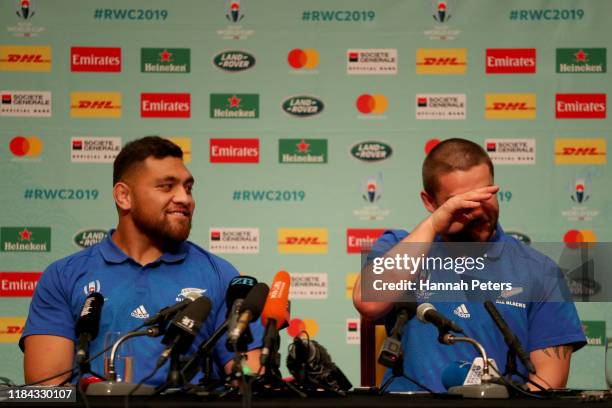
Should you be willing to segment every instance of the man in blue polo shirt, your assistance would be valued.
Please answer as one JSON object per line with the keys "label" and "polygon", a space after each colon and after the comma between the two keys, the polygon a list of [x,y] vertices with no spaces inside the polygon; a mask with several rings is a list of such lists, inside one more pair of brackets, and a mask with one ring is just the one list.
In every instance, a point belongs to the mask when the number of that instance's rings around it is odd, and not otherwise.
{"label": "man in blue polo shirt", "polygon": [[[97,291],[105,297],[98,337],[91,343],[90,352],[92,356],[103,349],[105,334],[111,332],[130,332],[162,308],[182,300],[192,291],[210,298],[212,309],[191,347],[190,354],[223,323],[226,315],[225,294],[230,280],[239,274],[231,264],[188,241],[195,204],[192,194],[194,179],[183,163],[181,149],[170,141],[154,136],[132,141],[125,146],[115,160],[113,171],[113,194],[119,218],[117,226],[101,243],[55,262],[46,269],[37,285],[24,331],[19,343],[24,353],[25,380],[28,384],[72,368],[75,349],[75,324],[88,294]],[[159,338],[140,337],[130,340],[134,355],[133,382],[138,382],[153,371],[158,357],[164,348]],[[263,329],[260,324],[253,324],[251,328],[254,340],[249,347],[247,365],[257,371]],[[222,338],[213,352],[218,373],[231,371],[232,355],[225,349],[225,342]],[[156,385],[164,384],[167,373],[167,365],[146,383]],[[104,374],[103,358],[92,361],[92,371]],[[69,376],[65,375],[49,380],[45,384],[59,384]]]}
{"label": "man in blue polo shirt", "polygon": [[[410,245],[416,245],[429,256],[439,249],[432,247],[432,242],[475,242],[488,243],[486,267],[478,276],[499,283],[511,283],[512,290],[497,290],[496,306],[529,355],[536,369],[536,375],[530,375],[530,379],[546,388],[561,388],[566,386],[572,352],[585,345],[585,338],[574,304],[567,300],[567,292],[558,268],[550,259],[505,234],[498,222],[499,210],[496,194],[499,189],[494,183],[494,170],[490,158],[479,145],[465,139],[449,139],[437,145],[426,157],[422,170],[424,190],[420,194],[425,207],[431,214],[409,233],[402,230],[387,230],[374,245],[368,259],[383,255],[393,257]],[[412,319],[405,326],[402,341],[404,356],[404,374],[434,392],[446,392],[441,379],[443,370],[457,361],[472,361],[478,354],[469,344],[443,345],[437,341],[438,333],[435,327]],[[476,302],[467,292],[462,295],[449,295],[449,291],[414,291],[418,302],[430,302],[444,315],[456,321],[464,330],[466,335],[479,341],[497,364],[501,372],[505,370],[507,349],[502,336],[485,309],[482,300]],[[392,311],[393,302],[370,302],[362,300],[361,277],[354,287],[353,298],[355,306],[366,319],[377,319]],[[393,379],[389,391],[422,390],[419,386],[404,377]],[[461,276],[452,272],[435,270],[430,272],[429,280],[435,282],[461,281]],[[520,362],[517,369],[526,376],[527,369]]]}

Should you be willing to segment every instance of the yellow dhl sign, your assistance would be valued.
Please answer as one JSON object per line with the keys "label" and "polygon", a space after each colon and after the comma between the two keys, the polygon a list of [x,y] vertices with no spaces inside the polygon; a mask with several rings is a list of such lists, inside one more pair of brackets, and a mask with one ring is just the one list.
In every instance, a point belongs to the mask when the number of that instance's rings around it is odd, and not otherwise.
{"label": "yellow dhl sign", "polygon": [[465,74],[467,66],[467,54],[465,48],[435,49],[427,49],[421,48],[416,50],[416,74]]}
{"label": "yellow dhl sign", "polygon": [[283,228],[278,228],[278,253],[299,254],[318,254],[327,253],[328,249],[328,230],[323,228],[305,228],[301,229]]}
{"label": "yellow dhl sign", "polygon": [[0,317],[0,343],[17,343],[23,332],[25,325],[26,317]]}
{"label": "yellow dhl sign", "polygon": [[535,119],[537,114],[536,109],[536,93],[514,94],[485,94],[485,118],[494,120],[505,119]]}
{"label": "yellow dhl sign", "polygon": [[180,147],[183,153],[183,162],[188,165],[191,161],[191,138],[185,137],[168,137],[167,139],[175,144]]}
{"label": "yellow dhl sign", "polygon": [[0,46],[0,71],[23,72],[51,72],[51,46]]}
{"label": "yellow dhl sign", "polygon": [[71,95],[71,117],[76,118],[120,118],[122,114],[122,95],[118,92],[73,92]]}
{"label": "yellow dhl sign", "polygon": [[568,164],[594,164],[599,165],[606,164],[607,160],[606,143],[606,138],[588,139],[555,139],[555,163],[559,165]]}

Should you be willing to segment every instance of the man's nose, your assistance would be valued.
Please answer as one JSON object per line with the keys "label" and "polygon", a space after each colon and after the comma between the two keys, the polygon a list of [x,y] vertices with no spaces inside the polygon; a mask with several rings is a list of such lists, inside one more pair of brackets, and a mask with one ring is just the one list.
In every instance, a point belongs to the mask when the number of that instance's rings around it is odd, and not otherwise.
{"label": "man's nose", "polygon": [[179,186],[176,190],[174,196],[173,195],[173,200],[178,203],[188,204],[194,202],[193,197],[184,186]]}

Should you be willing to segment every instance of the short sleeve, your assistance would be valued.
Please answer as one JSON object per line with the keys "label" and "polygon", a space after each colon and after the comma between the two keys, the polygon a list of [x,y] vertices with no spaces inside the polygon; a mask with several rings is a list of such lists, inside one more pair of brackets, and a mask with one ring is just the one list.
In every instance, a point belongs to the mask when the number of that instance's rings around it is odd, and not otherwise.
{"label": "short sleeve", "polygon": [[362,263],[362,268],[373,260],[374,258],[383,256],[386,253],[396,245],[409,234],[405,231],[401,230],[387,230],[379,237],[373,245],[370,251],[367,255],[366,261]]}
{"label": "short sleeve", "polygon": [[528,314],[529,327],[528,332],[528,343],[527,348],[529,352],[536,350],[559,345],[573,344],[575,352],[586,344],[586,340],[575,305],[568,295],[569,291],[560,271],[556,264],[548,258],[545,263],[544,272],[546,280],[541,287],[543,294],[541,299],[530,304]]}
{"label": "short sleeve", "polygon": [[76,342],[75,331],[75,323],[72,315],[70,303],[70,297],[66,290],[68,286],[63,283],[60,268],[60,264],[57,262],[50,265],[43,273],[38,283],[30,305],[28,316],[24,330],[19,342],[19,346],[24,352],[24,340],[27,336],[34,335],[51,335],[64,337]]}

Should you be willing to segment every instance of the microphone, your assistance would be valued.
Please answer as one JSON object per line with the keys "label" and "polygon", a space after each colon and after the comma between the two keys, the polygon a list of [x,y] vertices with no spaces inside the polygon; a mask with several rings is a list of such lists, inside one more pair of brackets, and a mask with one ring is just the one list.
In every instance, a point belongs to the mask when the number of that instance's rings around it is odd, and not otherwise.
{"label": "microphone", "polygon": [[288,354],[286,362],[287,367],[298,383],[307,389],[307,391],[314,391],[319,388],[322,388],[336,393],[342,395],[352,387],[352,383],[335,364],[326,349],[319,343],[303,336],[295,336],[293,343],[289,344]]}
{"label": "microphone", "polygon": [[266,329],[264,334],[262,351],[260,357],[260,365],[265,366],[271,353],[275,353],[278,349],[279,342],[278,338],[279,336],[278,332],[283,326],[287,319],[288,301],[291,278],[289,274],[285,271],[280,271],[275,276],[270,289],[262,314],[262,324]]}
{"label": "microphone", "polygon": [[227,309],[226,318],[229,317],[231,309],[237,299],[244,299],[252,289],[258,282],[256,278],[250,276],[244,275],[240,275],[242,276],[237,276],[232,279],[229,284],[226,293],[226,305]]}
{"label": "microphone", "polygon": [[524,350],[518,338],[511,330],[491,300],[484,301],[484,306],[487,311],[504,337],[505,342],[509,348],[511,350],[517,355],[519,359],[531,374],[535,374],[536,370],[528,354]]}
{"label": "microphone", "polygon": [[77,339],[77,346],[76,359],[78,364],[82,364],[87,360],[90,342],[97,337],[99,330],[101,314],[104,302],[104,298],[99,292],[92,292],[86,299],[76,324],[75,331]]}
{"label": "microphone", "polygon": [[191,291],[193,292],[188,292],[183,300],[173,305],[162,308],[158,313],[153,316],[148,318],[143,322],[143,326],[148,326],[163,322],[174,317],[174,315],[182,310],[198,298],[202,297],[202,293],[198,291]]}
{"label": "microphone", "polygon": [[238,319],[235,324],[231,325],[228,330],[228,335],[226,347],[231,351],[234,351],[237,343],[242,334],[247,330],[250,322],[258,319],[261,313],[269,291],[268,285],[260,282],[254,286],[244,300],[240,308]]}
{"label": "microphone", "polygon": [[455,331],[453,332],[463,333],[463,329],[460,327],[453,321],[447,318],[437,311],[433,305],[429,303],[422,303],[417,308],[416,315],[419,321],[426,323],[431,323],[435,325],[441,333],[445,333],[449,331]]}
{"label": "microphone", "polygon": [[226,332],[228,328],[236,325],[240,308],[245,298],[252,289],[257,283],[257,279],[250,276],[243,275],[234,277],[229,283],[225,298],[227,307],[226,320],[210,337],[199,345],[197,351],[183,367],[181,373],[187,384],[197,373],[201,364],[205,373],[205,378],[209,380],[212,369],[212,361],[209,355],[211,349]]}
{"label": "microphone", "polygon": [[394,308],[396,315],[396,319],[390,335],[386,337],[379,352],[378,363],[390,368],[391,368],[402,359],[403,352],[401,342],[405,325],[409,320],[413,318],[416,312],[416,303],[412,302],[402,302],[396,304]]}
{"label": "microphone", "polygon": [[161,354],[157,364],[162,366],[172,353],[181,354],[186,352],[197,335],[202,324],[212,309],[212,302],[205,296],[201,296],[188,305],[184,310],[177,314],[170,323],[162,342],[167,347]]}

